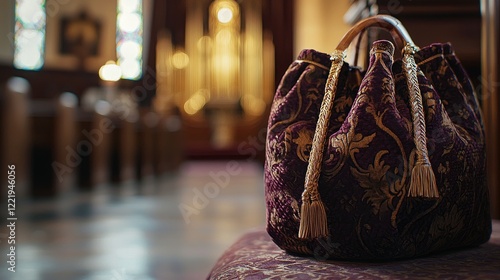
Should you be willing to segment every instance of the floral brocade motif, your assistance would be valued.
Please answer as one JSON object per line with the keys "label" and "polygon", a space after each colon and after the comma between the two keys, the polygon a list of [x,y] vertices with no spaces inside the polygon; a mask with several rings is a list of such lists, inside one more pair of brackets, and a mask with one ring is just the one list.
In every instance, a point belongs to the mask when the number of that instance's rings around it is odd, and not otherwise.
{"label": "floral brocade motif", "polygon": [[401,61],[393,61],[392,53],[387,50],[388,41],[376,41],[370,53],[370,64],[365,73],[344,63],[340,73],[325,143],[319,186],[319,191],[327,213],[329,236],[313,240],[298,239],[301,199],[309,154],[330,65],[329,55],[311,50],[304,50],[286,72],[276,92],[269,117],[266,151],[265,176],[267,215],[267,231],[278,246],[290,252],[310,255],[321,254],[330,258],[353,259],[389,259],[414,257],[449,249],[478,245],[488,241],[491,231],[488,192],[486,181],[486,164],[484,130],[473,87],[449,44],[434,44],[418,51],[414,57],[419,67],[418,78],[424,109],[427,133],[427,147],[440,194],[438,199],[408,197],[409,182],[416,159],[409,95]]}

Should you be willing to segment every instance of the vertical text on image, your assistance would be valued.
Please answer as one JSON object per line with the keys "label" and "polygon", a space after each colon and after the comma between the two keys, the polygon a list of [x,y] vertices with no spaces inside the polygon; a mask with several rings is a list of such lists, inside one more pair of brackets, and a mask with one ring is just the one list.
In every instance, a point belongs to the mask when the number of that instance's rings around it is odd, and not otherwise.
{"label": "vertical text on image", "polygon": [[7,181],[8,185],[7,192],[7,209],[8,213],[7,222],[7,227],[9,232],[7,243],[11,246],[8,248],[7,261],[8,265],[8,270],[15,273],[16,261],[16,223],[17,219],[16,214],[16,196],[15,192],[16,182],[16,169],[15,165],[7,165]]}

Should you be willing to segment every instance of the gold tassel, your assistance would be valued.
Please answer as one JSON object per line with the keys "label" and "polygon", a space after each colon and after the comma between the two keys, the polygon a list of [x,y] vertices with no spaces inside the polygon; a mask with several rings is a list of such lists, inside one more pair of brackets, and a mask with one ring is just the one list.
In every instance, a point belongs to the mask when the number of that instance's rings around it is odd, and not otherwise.
{"label": "gold tassel", "polygon": [[302,202],[301,211],[301,215],[298,238],[310,239],[322,236],[327,236],[328,234],[326,211],[322,201],[317,199],[312,201],[308,199]]}
{"label": "gold tassel", "polygon": [[339,76],[345,56],[343,51],[336,50],[331,56],[332,63],[327,81],[325,87],[325,92],[321,106],[316,126],[306,172],[304,187],[302,198],[301,212],[298,237],[300,238],[311,239],[328,235],[328,227],[325,208],[318,192],[318,185],[321,169],[322,159],[328,124],[335,95]]}
{"label": "gold tassel", "polygon": [[298,237],[301,238],[310,238],[311,226],[311,222],[310,222],[312,218],[310,214],[311,203],[309,200],[305,201],[303,199],[301,207],[301,212],[299,230]]}
{"label": "gold tassel", "polygon": [[413,197],[417,196],[421,197],[438,198],[439,194],[434,173],[428,157],[427,143],[425,121],[421,94],[418,82],[417,71],[417,65],[413,56],[418,49],[414,45],[407,44],[403,51],[403,66],[407,79],[407,83],[410,96],[410,101],[412,112],[413,125],[415,146],[416,146],[417,161],[412,171],[408,195]]}
{"label": "gold tassel", "polygon": [[438,198],[439,194],[434,173],[431,165],[425,164],[418,164],[413,167],[412,172],[409,190],[408,196],[413,197],[421,197]]}

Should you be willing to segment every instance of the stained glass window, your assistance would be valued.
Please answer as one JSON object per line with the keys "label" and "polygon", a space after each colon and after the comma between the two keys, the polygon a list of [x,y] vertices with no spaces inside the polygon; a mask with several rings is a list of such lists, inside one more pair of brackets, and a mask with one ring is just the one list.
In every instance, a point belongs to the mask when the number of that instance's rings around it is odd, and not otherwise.
{"label": "stained glass window", "polygon": [[35,70],[39,69],[43,66],[44,60],[45,29],[46,23],[45,0],[16,0],[15,11],[15,28],[14,45],[15,43],[14,59],[13,63],[15,67],[20,69]]}
{"label": "stained glass window", "polygon": [[142,75],[142,56],[143,40],[142,36],[143,30],[142,0],[118,0],[117,15],[117,43],[116,47],[117,53],[117,64],[121,67],[122,73],[122,78],[135,80],[140,78]]}

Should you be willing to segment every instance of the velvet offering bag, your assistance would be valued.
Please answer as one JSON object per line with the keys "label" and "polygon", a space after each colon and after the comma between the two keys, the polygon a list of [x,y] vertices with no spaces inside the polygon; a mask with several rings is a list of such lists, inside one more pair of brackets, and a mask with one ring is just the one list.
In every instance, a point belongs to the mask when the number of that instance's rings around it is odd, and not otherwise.
{"label": "velvet offering bag", "polygon": [[[480,111],[473,87],[450,44],[435,44],[419,49],[413,43],[401,23],[390,16],[376,16],[361,22],[348,32],[331,56],[312,50],[303,50],[284,75],[275,95],[268,124],[265,171],[267,218],[267,231],[277,245],[288,252],[307,255],[322,259],[381,260],[416,257],[445,250],[479,245],[487,241],[491,233],[491,223],[486,175],[485,137]],[[364,72],[345,63],[345,50],[354,36],[364,29],[374,25],[388,29],[402,48],[402,59],[394,61],[395,48],[390,41],[376,41],[371,48],[369,68]]]}

